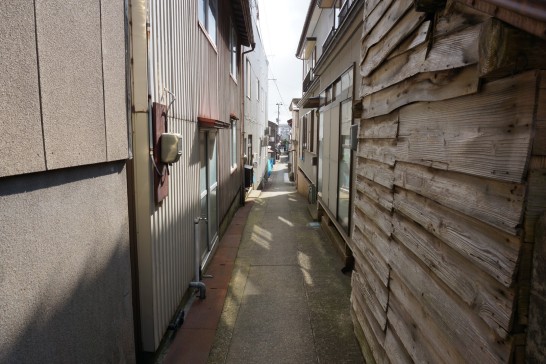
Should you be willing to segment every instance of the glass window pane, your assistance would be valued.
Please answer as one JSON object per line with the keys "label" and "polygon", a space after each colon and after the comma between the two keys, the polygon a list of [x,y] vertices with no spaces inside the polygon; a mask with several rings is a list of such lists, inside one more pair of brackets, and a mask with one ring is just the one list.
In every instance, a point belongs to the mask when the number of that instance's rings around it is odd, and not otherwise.
{"label": "glass window pane", "polygon": [[234,78],[237,78],[237,38],[235,30],[232,23],[231,27],[230,46],[231,58],[230,56],[231,67],[230,71]]}
{"label": "glass window pane", "polygon": [[205,133],[201,132],[200,134],[199,132],[199,144],[200,152],[199,150],[200,158],[200,193],[207,190],[207,183],[206,166],[207,162],[205,137]]}
{"label": "glass window pane", "polygon": [[209,245],[212,245],[214,239],[217,234],[218,229],[217,224],[218,226],[217,217],[217,188],[210,191],[209,202],[209,218],[208,222],[209,232]]}
{"label": "glass window pane", "polygon": [[208,134],[208,147],[209,169],[209,187],[213,186],[217,181],[217,166],[216,133],[210,132]]}
{"label": "glass window pane", "polygon": [[340,137],[340,155],[338,175],[338,185],[339,189],[338,196],[338,203],[337,218],[340,223],[347,233],[348,232],[349,226],[350,189],[351,161],[350,136],[350,128],[352,121],[352,101],[349,99],[341,104]]}
{"label": "glass window pane", "polygon": [[206,0],[199,0],[198,7],[198,18],[200,22],[204,25],[206,25]]}
{"label": "glass window pane", "polygon": [[340,79],[339,81],[335,83],[334,90],[335,88],[335,94],[334,99],[339,100],[341,95],[342,89],[342,84]]}
{"label": "glass window pane", "polygon": [[[199,235],[200,233],[199,240],[200,246],[201,260],[205,260],[204,259],[209,250],[209,245],[208,241],[209,241],[208,233],[207,224],[202,221],[199,225]],[[200,204],[200,211],[201,217],[208,217],[208,196],[201,197]]]}
{"label": "glass window pane", "polygon": [[216,26],[217,8],[217,4],[216,0],[209,0],[209,5],[207,23],[206,27],[210,37],[214,44],[216,44]]}
{"label": "glass window pane", "polygon": [[231,166],[234,167],[237,165],[237,152],[236,154],[237,146],[237,123],[236,121],[232,121],[231,138]]}

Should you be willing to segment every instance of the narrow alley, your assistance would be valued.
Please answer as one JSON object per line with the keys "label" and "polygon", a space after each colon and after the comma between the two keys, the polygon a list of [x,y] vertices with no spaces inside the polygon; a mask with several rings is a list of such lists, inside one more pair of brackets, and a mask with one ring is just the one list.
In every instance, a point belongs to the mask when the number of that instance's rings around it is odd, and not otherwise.
{"label": "narrow alley", "polygon": [[307,202],[286,179],[287,166],[283,158],[274,168],[265,189],[259,194],[254,191],[244,207],[239,210],[219,246],[218,251],[207,271],[204,280],[207,285],[207,298],[200,302],[197,298],[188,310],[186,319],[167,351],[164,363],[362,363],[363,359],[354,333],[350,313],[350,277],[341,272],[343,263],[317,223],[313,222],[307,208]]}

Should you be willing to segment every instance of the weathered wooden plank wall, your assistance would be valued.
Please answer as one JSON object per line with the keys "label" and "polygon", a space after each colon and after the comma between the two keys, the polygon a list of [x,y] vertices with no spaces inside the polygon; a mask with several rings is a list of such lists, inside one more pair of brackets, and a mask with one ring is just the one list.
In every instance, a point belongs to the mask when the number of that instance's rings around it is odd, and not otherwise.
{"label": "weathered wooden plank wall", "polygon": [[[534,242],[534,225],[546,208],[546,130],[545,75],[536,69],[542,64],[534,58],[532,63],[514,68],[506,76],[507,62],[492,60],[492,51],[484,52],[484,38],[503,37],[497,30],[506,27],[488,13],[459,1],[429,2],[423,8],[440,9],[433,13],[415,12],[413,0],[369,1],[365,5],[361,47],[361,96],[363,106],[355,175],[354,227],[350,244],[355,258],[352,298],[353,318],[365,340],[363,350],[369,362],[508,362],[516,357],[521,333],[527,319],[525,304],[530,292],[525,282],[528,246]],[[525,38],[525,44],[541,44],[542,40],[518,30],[516,36]],[[508,44],[497,38],[497,44]]]}

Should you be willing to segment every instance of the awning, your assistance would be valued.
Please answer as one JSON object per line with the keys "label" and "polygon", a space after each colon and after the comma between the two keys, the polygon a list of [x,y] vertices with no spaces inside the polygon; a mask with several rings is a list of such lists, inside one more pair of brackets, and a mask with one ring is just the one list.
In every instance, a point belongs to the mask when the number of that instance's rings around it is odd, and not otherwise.
{"label": "awning", "polygon": [[341,7],[340,6],[340,1],[338,0],[319,0],[318,3],[319,8],[331,8],[335,6],[337,8]]}
{"label": "awning", "polygon": [[198,123],[199,127],[204,128],[214,128],[218,129],[227,128],[231,127],[231,123],[213,119],[212,119],[204,117],[198,117]]}
{"label": "awning", "polygon": [[318,96],[315,97],[311,97],[303,101],[302,107],[306,109],[313,108],[318,108],[320,104],[320,97]]}
{"label": "awning", "polygon": [[234,16],[234,22],[237,29],[238,35],[242,45],[251,46],[254,42],[254,38],[252,25],[250,5],[249,0],[232,0],[232,5]]}

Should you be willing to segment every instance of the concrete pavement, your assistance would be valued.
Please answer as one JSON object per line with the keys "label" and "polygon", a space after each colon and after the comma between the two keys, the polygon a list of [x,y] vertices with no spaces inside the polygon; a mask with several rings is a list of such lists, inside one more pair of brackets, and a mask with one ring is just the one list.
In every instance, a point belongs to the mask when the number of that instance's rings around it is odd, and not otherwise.
{"label": "concrete pavement", "polygon": [[219,244],[218,249],[205,274],[214,276],[204,280],[207,286],[207,298],[203,300],[194,299],[186,314],[184,325],[169,342],[168,347],[158,361],[166,363],[227,363],[231,364],[254,363],[364,363],[354,332],[350,314],[350,277],[341,273],[344,263],[317,223],[313,222],[309,213],[307,200],[296,192],[295,186],[285,181],[286,163],[277,163],[269,181],[262,192],[254,191],[244,207],[239,209]]}
{"label": "concrete pavement", "polygon": [[312,222],[307,207],[307,201],[297,193],[294,186],[285,182],[286,164],[277,162],[268,184],[253,205],[246,222],[215,338],[207,363],[362,363],[363,359],[354,334],[350,314],[350,277],[341,273],[343,262],[318,225]]}

